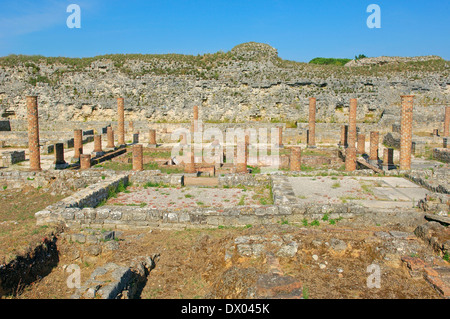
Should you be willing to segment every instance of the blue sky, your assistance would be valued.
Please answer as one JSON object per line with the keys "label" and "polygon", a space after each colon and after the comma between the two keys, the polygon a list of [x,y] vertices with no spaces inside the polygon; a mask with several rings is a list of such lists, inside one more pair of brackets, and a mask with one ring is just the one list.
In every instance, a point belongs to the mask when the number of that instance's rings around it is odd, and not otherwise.
{"label": "blue sky", "polygon": [[[450,61],[450,0],[420,0],[325,0],[321,1],[285,0],[131,0],[125,1],[105,0],[0,0],[0,56],[11,54],[38,54],[48,56],[84,57],[115,53],[165,53],[198,54],[228,51],[238,44],[251,41],[267,43],[276,48],[281,58],[306,62],[315,57],[353,58],[357,53],[369,56],[399,56],[438,55]],[[65,23],[69,15],[66,11],[67,6],[72,3],[81,6],[81,29],[69,29]],[[370,3],[381,7],[381,29],[369,29],[365,22],[370,14],[365,11]]]}

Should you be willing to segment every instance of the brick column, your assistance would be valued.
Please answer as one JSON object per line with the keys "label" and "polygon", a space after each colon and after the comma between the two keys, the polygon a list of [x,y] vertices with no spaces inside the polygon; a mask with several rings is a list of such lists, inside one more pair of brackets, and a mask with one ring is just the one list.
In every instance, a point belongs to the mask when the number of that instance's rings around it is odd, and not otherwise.
{"label": "brick column", "polygon": [[198,130],[198,118],[199,120],[198,106],[194,106],[193,109],[193,132],[197,132]]}
{"label": "brick column", "polygon": [[346,148],[345,166],[345,170],[348,171],[352,171],[356,170],[356,148],[354,147],[350,147],[350,146]]}
{"label": "brick column", "polygon": [[89,169],[91,166],[91,155],[89,154],[80,154],[80,169],[85,170],[85,169]]}
{"label": "brick column", "polygon": [[191,174],[196,173],[195,164],[195,158],[193,148],[190,152],[189,157],[189,161],[185,163],[184,162],[185,168],[184,167],[185,173],[187,173]]}
{"label": "brick column", "polygon": [[407,170],[411,169],[411,160],[412,138],[412,130],[413,108],[413,95],[405,95],[401,97],[402,103],[401,116],[401,120],[400,155],[400,170]]}
{"label": "brick column", "polygon": [[107,143],[106,148],[112,149],[115,148],[114,141],[114,134],[113,130],[111,126],[108,126],[107,129]]}
{"label": "brick column", "polygon": [[198,120],[199,119],[198,114],[199,114],[198,111],[198,107],[196,104],[193,108],[193,116],[194,120]]}
{"label": "brick column", "polygon": [[450,136],[450,106],[446,106],[445,108],[444,125],[443,136],[448,137]]}
{"label": "brick column", "polygon": [[150,129],[149,132],[149,146],[152,147],[156,147],[157,143],[156,142],[156,130],[154,129]]}
{"label": "brick column", "polygon": [[239,143],[237,146],[237,159],[235,167],[236,167],[236,173],[247,173],[247,151],[248,147],[247,146],[244,141],[244,143]]}
{"label": "brick column", "polygon": [[394,150],[391,148],[384,148],[383,151],[383,166],[387,166],[388,167],[393,166],[393,156]]}
{"label": "brick column", "polygon": [[28,144],[30,160],[30,171],[41,171],[40,156],[39,133],[38,111],[37,96],[27,96],[26,99],[27,105],[28,127]]}
{"label": "brick column", "polygon": [[133,145],[132,152],[132,167],[133,171],[142,171],[143,169],[143,146],[140,144],[135,144],[137,145]]}
{"label": "brick column", "polygon": [[94,153],[102,153],[102,135],[98,134],[96,135],[94,135]]}
{"label": "brick column", "polygon": [[187,140],[186,133],[184,132],[180,134],[180,143],[181,145],[185,145],[187,144]]}
{"label": "brick column", "polygon": [[315,131],[316,111],[316,98],[310,98],[309,101],[309,122],[308,141],[308,147],[315,147]]}
{"label": "brick column", "polygon": [[379,132],[377,131],[373,132],[370,132],[370,145],[369,160],[374,160],[374,161],[378,160],[378,154],[379,136]]}
{"label": "brick column", "polygon": [[73,158],[75,159],[79,159],[81,154],[83,154],[82,132],[82,130],[81,129],[77,129],[75,130],[74,131],[74,154]]}
{"label": "brick column", "polygon": [[134,128],[133,123],[131,120],[129,123],[129,131],[132,135],[134,132]]}
{"label": "brick column", "polygon": [[279,147],[283,147],[283,141],[282,143],[283,133],[283,128],[284,127],[280,126],[278,128],[278,145]]}
{"label": "brick column", "polygon": [[357,154],[365,154],[365,134],[358,134],[357,137]]}
{"label": "brick column", "polygon": [[356,126],[356,120],[357,104],[357,100],[355,99],[350,99],[349,117],[348,138],[347,143],[349,148],[350,147],[356,147],[356,133],[357,135]]}
{"label": "brick column", "polygon": [[125,140],[125,128],[124,109],[124,98],[119,98],[117,99],[118,113],[118,142],[119,146],[124,145],[126,145]]}
{"label": "brick column", "polygon": [[342,124],[341,129],[340,146],[345,147],[347,147],[348,146],[347,141],[348,131],[348,127],[347,125],[343,125]]}
{"label": "brick column", "polygon": [[293,171],[301,171],[301,148],[299,147],[293,147],[291,148],[290,163],[290,170]]}

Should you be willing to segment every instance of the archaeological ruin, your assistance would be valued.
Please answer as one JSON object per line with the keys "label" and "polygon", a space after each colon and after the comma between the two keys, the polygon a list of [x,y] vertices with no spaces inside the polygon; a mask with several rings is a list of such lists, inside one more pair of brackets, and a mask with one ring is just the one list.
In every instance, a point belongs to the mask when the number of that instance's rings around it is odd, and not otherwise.
{"label": "archaeological ruin", "polygon": [[[119,62],[112,57],[95,59],[80,67],[63,60],[15,61],[13,65],[0,57],[0,208],[0,297],[103,299],[126,298],[290,298],[450,298],[450,216],[450,147],[448,142],[450,121],[448,61],[424,57],[390,64],[332,67],[287,62],[279,58],[275,49],[264,44],[250,43],[237,46],[229,52],[203,56],[201,63],[189,55],[178,61],[171,55],[148,59],[131,57]],[[33,85],[24,81],[36,66],[50,81]],[[381,267],[380,286],[369,285],[367,267]],[[80,269],[83,281],[78,285],[68,285],[72,269]],[[28,239],[32,248],[25,247],[21,239]],[[163,73],[169,66],[176,70],[169,74]]]}

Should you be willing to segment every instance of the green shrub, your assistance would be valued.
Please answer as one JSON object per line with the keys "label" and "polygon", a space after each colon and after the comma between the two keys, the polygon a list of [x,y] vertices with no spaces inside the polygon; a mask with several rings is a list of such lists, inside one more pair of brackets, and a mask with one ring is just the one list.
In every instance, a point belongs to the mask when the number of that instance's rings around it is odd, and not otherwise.
{"label": "green shrub", "polygon": [[347,62],[351,61],[351,59],[335,58],[329,58],[317,57],[308,62],[312,64],[325,65],[335,65],[342,66],[346,64]]}

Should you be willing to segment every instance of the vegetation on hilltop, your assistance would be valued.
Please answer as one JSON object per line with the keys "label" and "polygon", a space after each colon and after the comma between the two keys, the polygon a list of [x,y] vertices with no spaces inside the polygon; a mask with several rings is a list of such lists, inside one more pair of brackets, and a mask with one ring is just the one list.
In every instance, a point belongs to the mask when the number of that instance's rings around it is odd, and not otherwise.
{"label": "vegetation on hilltop", "polygon": [[351,59],[337,58],[327,58],[317,57],[308,62],[312,64],[327,65],[335,65],[342,66],[346,64],[347,62],[351,61]]}
{"label": "vegetation on hilltop", "polygon": [[[181,76],[201,80],[212,80],[225,79],[237,84],[243,80],[261,79],[281,81],[289,81],[301,78],[308,78],[325,79],[331,76],[336,78],[349,79],[355,76],[376,76],[389,77],[399,73],[414,74],[415,77],[422,77],[424,73],[435,72],[439,73],[443,76],[449,76],[448,62],[442,59],[370,66],[342,67],[351,59],[325,58],[316,58],[307,63],[285,60],[278,57],[276,49],[266,44],[250,42],[236,46],[229,52],[222,51],[200,55],[168,54],[112,54],[83,58],[55,57],[47,57],[39,55],[11,55],[0,58],[0,67],[16,67],[27,72],[28,76],[28,84],[35,85],[39,82],[52,85],[57,84],[66,73],[87,72],[99,64],[108,64],[108,72],[119,72],[131,78],[148,75],[167,76]],[[253,62],[260,63],[259,67]],[[364,57],[360,54],[357,58]]]}

